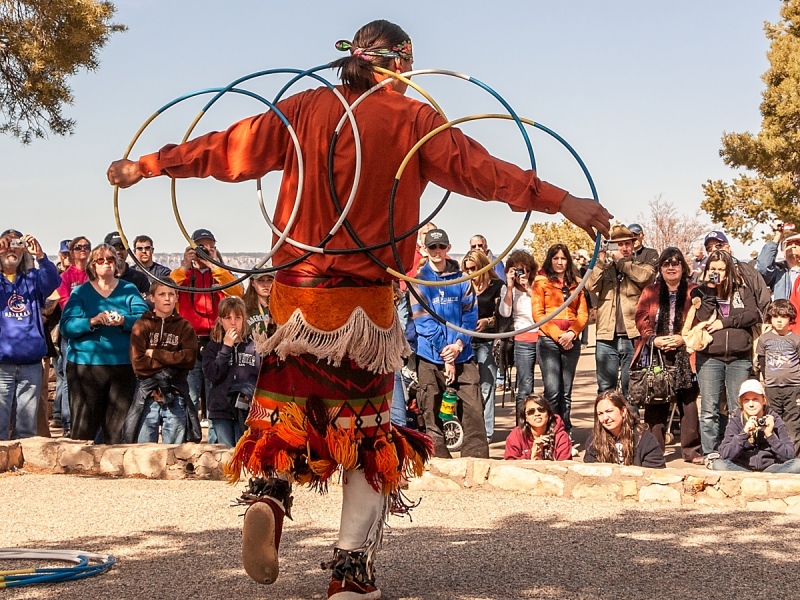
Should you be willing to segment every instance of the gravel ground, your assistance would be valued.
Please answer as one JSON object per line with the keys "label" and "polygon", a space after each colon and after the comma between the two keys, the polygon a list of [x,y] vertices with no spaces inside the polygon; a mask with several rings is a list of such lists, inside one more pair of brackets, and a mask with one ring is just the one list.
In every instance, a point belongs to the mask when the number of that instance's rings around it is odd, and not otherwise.
{"label": "gravel ground", "polygon": [[[800,516],[731,512],[714,509],[656,508],[533,497],[516,493],[466,490],[460,493],[425,493],[412,522],[394,518],[377,561],[379,582],[387,599],[476,599],[543,598],[573,599],[664,598],[670,599],[797,598],[800,592]],[[140,600],[186,598],[252,599],[265,598],[296,599],[323,598],[328,578],[317,565],[329,556],[338,526],[341,490],[334,486],[326,498],[302,489],[295,492],[295,520],[284,529],[281,578],[273,586],[260,586],[249,580],[239,565],[241,509],[228,507],[242,486],[232,487],[222,482],[126,480],[26,474],[0,476],[2,546],[77,549],[116,555],[118,563],[109,573],[78,582],[2,591],[3,598]],[[0,569],[19,568],[10,562]]]}

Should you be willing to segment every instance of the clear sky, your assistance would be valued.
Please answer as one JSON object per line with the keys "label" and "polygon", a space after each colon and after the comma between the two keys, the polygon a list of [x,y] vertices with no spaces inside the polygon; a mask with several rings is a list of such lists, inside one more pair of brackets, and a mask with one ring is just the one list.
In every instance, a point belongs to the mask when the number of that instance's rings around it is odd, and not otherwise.
{"label": "clear sky", "polygon": [[[779,0],[673,0],[669,1],[597,0],[473,0],[384,3],[309,1],[118,0],[117,22],[126,24],[130,31],[113,36],[101,55],[100,70],[81,74],[71,80],[76,102],[64,112],[78,121],[74,136],[52,137],[24,147],[10,137],[0,137],[0,196],[3,208],[2,228],[13,227],[36,235],[51,254],[60,239],[87,234],[94,244],[113,228],[112,191],[104,176],[110,161],[121,156],[137,129],[154,111],[176,97],[197,89],[223,86],[242,75],[269,68],[310,68],[342,56],[332,47],[337,39],[350,39],[361,25],[376,18],[390,19],[408,30],[414,43],[415,68],[440,68],[466,73],[494,87],[520,115],[545,124],[565,137],[583,158],[595,180],[600,199],[619,220],[631,223],[658,193],[687,213],[694,213],[702,199],[701,184],[710,178],[731,179],[735,174],[718,158],[722,132],[758,131],[761,75],[768,67],[763,21],[778,21]],[[178,200],[187,228],[208,227],[216,234],[222,252],[266,250],[270,239],[259,211],[253,182],[233,185],[206,180],[178,183]],[[128,236],[146,232],[154,238],[157,251],[177,251],[186,246],[172,216],[167,179],[146,181],[120,194],[123,225]],[[496,251],[509,243],[521,220],[502,205],[455,197],[435,222],[449,232],[455,252],[464,252],[471,234],[482,232]],[[416,80],[436,98],[450,119],[482,112],[502,112],[498,103],[471,83],[430,74]],[[539,133],[531,133],[540,176],[579,195],[589,195],[589,188],[569,154]],[[132,158],[155,150],[167,143],[180,141],[204,101],[194,100],[162,114],[133,149]],[[528,165],[521,136],[510,122],[468,123],[462,128],[503,159]],[[264,109],[253,99],[225,97],[202,119],[194,133],[217,129]],[[250,89],[271,98],[288,78],[277,76],[255,82]],[[430,185],[422,206],[432,208],[443,192]],[[278,177],[270,174],[265,181],[267,204],[271,206]]]}

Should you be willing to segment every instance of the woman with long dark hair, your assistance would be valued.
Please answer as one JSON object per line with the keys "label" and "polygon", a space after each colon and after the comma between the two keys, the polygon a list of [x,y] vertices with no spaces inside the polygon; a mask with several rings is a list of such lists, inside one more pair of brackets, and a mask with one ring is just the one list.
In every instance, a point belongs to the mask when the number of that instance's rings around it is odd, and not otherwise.
{"label": "woman with long dark hair", "polygon": [[[703,462],[700,447],[698,412],[696,402],[699,391],[681,332],[691,304],[691,292],[698,286],[689,281],[691,271],[680,249],[668,246],[661,254],[657,262],[658,271],[655,282],[644,289],[637,306],[636,325],[641,337],[637,347],[637,355],[648,351],[651,345],[660,352],[665,365],[677,367],[677,386],[676,401],[680,417],[680,437],[682,457],[685,461],[699,464]],[[647,405],[644,410],[644,420],[664,451],[665,446],[665,435],[671,408],[670,403]]]}
{"label": "woman with long dark hair", "polygon": [[[484,405],[484,419],[487,439],[491,441],[494,431],[495,413],[494,406],[496,381],[498,368],[494,358],[493,349],[494,340],[477,337],[473,337],[471,342],[479,370],[481,392]],[[478,319],[476,331],[488,333],[495,333],[497,324],[497,307],[505,289],[503,282],[492,268],[486,272],[472,280],[472,287],[478,301]],[[466,254],[461,263],[462,271],[466,274],[470,274],[490,264],[488,257],[482,252],[478,250],[472,250]]]}
{"label": "woman with long dark hair", "polygon": [[[570,417],[572,387],[581,350],[580,335],[588,319],[588,313],[585,296],[582,292],[560,313],[541,327],[537,345],[537,355],[543,377],[544,395],[555,413],[562,418],[567,432],[573,428]],[[539,321],[563,304],[577,287],[579,280],[578,272],[573,263],[570,251],[565,244],[555,244],[548,249],[540,274],[535,278],[532,293],[532,314],[534,322]]]}
{"label": "woman with long dark hair", "polygon": [[594,424],[592,432],[586,443],[585,463],[597,462],[660,468],[665,467],[665,457],[654,436],[641,425],[622,394],[615,390],[607,390],[598,395],[594,404]]}
{"label": "woman with long dark hair", "polygon": [[563,421],[553,410],[548,401],[541,396],[536,394],[528,396],[518,417],[519,425],[512,430],[507,439],[504,455],[504,459],[509,460],[529,459],[534,460],[571,460],[572,456],[571,441],[564,427]]}
{"label": "woman with long dark hair", "polygon": [[751,375],[753,342],[751,328],[761,320],[753,290],[744,283],[735,267],[732,256],[724,250],[714,250],[709,255],[700,286],[692,290],[691,297],[700,299],[701,303],[696,311],[693,326],[703,323],[703,327],[711,336],[712,340],[708,346],[696,353],[696,368],[701,400],[700,411],[700,426],[702,450],[705,460],[710,463],[719,458],[718,448],[724,433],[728,418],[720,414],[719,407],[723,386],[726,391],[728,414],[732,414],[738,409],[737,400],[740,387]]}

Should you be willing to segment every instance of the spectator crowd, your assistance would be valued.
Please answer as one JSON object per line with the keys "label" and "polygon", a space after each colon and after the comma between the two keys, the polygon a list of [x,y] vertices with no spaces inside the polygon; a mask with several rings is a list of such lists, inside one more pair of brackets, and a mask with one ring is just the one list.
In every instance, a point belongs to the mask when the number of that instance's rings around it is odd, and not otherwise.
{"label": "spectator crowd", "polygon": [[[587,348],[589,327],[594,324],[597,395],[594,401],[594,425],[585,445],[585,461],[662,467],[673,420],[678,419],[682,460],[717,470],[800,472],[800,277],[800,233],[780,224],[754,261],[738,260],[723,231],[710,231],[689,258],[678,248],[647,248],[642,226],[615,224],[590,270],[588,253],[558,243],[547,249],[542,265],[527,250],[515,250],[497,262],[484,235],[474,235],[460,264],[450,256],[451,243],[447,232],[430,223],[419,230],[415,263],[409,273],[418,283],[394,285],[396,310],[413,352],[396,376],[391,417],[395,424],[422,428],[432,437],[436,457],[451,457],[452,421],[459,423],[461,456],[487,457],[495,433],[495,390],[511,390],[515,398],[516,426],[506,440],[505,459],[569,460],[578,455],[571,416],[573,382],[582,348]],[[206,426],[208,442],[234,446],[243,433],[262,358],[258,348],[276,329],[268,310],[273,275],[244,276],[225,263],[210,229],[197,229],[178,269],[154,263],[154,239],[140,234],[127,250],[118,232],[111,232],[95,247],[85,235],[62,241],[54,264],[34,236],[10,228],[0,235],[2,276],[0,338],[0,439],[49,435],[49,426],[62,428],[66,437],[106,444],[201,441]],[[669,396],[641,400],[639,372],[669,373]],[[47,395],[51,367],[57,376],[51,423],[47,422]],[[534,388],[534,367],[539,364],[543,385],[539,394]],[[515,332],[511,338],[495,339],[493,334]]]}

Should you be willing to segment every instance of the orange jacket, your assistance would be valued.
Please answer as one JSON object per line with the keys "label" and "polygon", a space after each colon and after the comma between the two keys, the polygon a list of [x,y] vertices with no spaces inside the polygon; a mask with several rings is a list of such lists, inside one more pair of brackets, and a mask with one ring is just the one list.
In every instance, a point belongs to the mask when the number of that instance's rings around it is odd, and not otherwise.
{"label": "orange jacket", "polygon": [[[562,287],[559,283],[550,281],[545,275],[536,275],[532,290],[532,311],[534,322],[539,321],[559,307],[566,299],[562,291]],[[567,330],[575,333],[575,341],[578,339],[588,320],[588,313],[585,294],[581,293],[564,311],[554,317],[555,320],[569,320],[570,324]],[[539,328],[540,332],[557,341],[558,337],[565,331],[551,320]],[[577,286],[576,282],[569,287],[571,294]]]}
{"label": "orange jacket", "polygon": [[[554,215],[567,192],[538,179],[535,173],[493,157],[480,145],[456,128],[447,128],[427,141],[408,163],[397,187],[394,224],[396,236],[419,224],[419,200],[428,182],[462,195],[483,200],[500,200],[518,211],[535,210]],[[176,178],[211,176],[221,181],[236,182],[256,179],[272,171],[284,171],[274,214],[275,225],[283,231],[292,210],[300,176],[297,152],[286,128],[273,110],[241,121],[222,132],[212,132],[180,145],[169,145],[138,160],[142,176],[151,177],[164,174]],[[360,239],[367,245],[389,242],[388,210],[390,194],[400,162],[421,138],[446,121],[430,106],[385,87],[367,98],[353,111],[360,134],[362,154],[361,181],[348,219]],[[304,166],[303,191],[297,218],[289,236],[308,245],[319,245],[339,217],[330,195],[328,153],[335,128],[344,111],[341,103],[327,87],[301,92],[276,104],[297,133]],[[344,255],[316,253],[291,270],[307,275],[356,276],[369,281],[389,281],[393,278],[363,253]],[[340,204],[344,206],[351,189],[355,164],[355,142],[351,126],[347,122],[339,135],[334,153],[333,178]],[[411,268],[417,236],[411,235],[398,243],[404,271]],[[305,251],[285,243],[274,253],[272,264],[277,266],[302,255]],[[327,248],[354,248],[358,247],[343,226],[328,243]],[[398,268],[388,245],[375,253],[386,265]],[[339,88],[348,102],[353,103],[360,94]]]}

